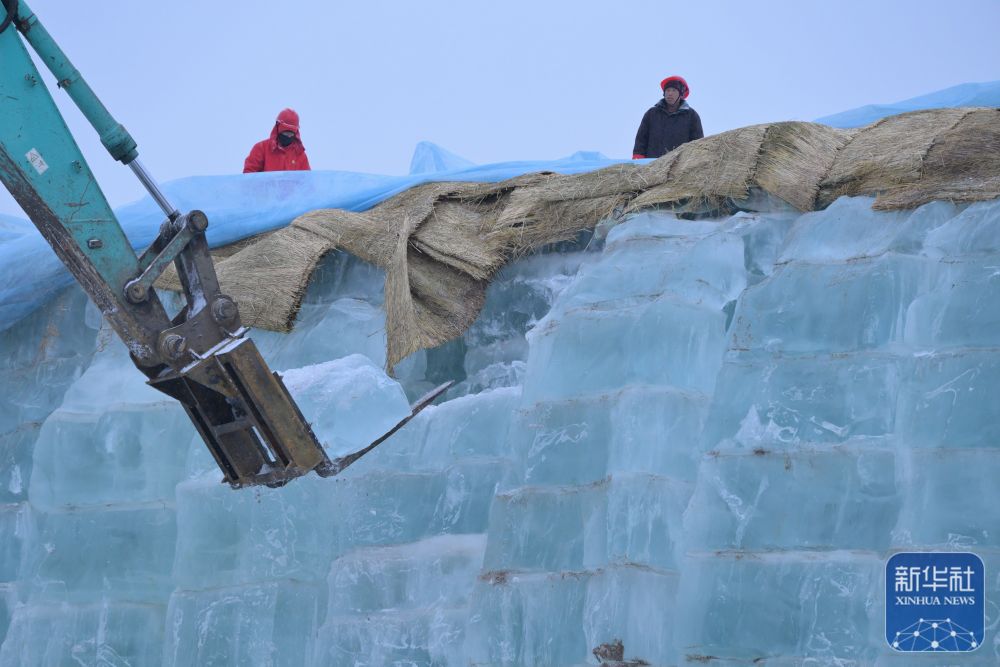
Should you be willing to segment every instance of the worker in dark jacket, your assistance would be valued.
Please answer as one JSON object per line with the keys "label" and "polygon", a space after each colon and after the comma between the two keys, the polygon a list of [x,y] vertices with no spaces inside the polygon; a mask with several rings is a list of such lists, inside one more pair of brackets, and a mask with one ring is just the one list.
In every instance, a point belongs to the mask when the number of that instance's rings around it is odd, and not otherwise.
{"label": "worker in dark jacket", "polygon": [[301,139],[299,128],[299,116],[294,110],[286,108],[279,113],[268,139],[262,140],[254,145],[244,163],[244,173],[274,171],[311,170]]}
{"label": "worker in dark jacket", "polygon": [[660,82],[664,97],[645,113],[639,126],[633,151],[633,159],[656,158],[685,143],[704,136],[700,118],[696,111],[685,102],[690,90],[685,80],[679,76],[671,76]]}

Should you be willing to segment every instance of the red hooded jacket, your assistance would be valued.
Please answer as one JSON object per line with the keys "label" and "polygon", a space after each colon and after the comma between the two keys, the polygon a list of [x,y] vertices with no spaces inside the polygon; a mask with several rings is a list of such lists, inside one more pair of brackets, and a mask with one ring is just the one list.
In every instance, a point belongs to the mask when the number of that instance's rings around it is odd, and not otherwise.
{"label": "red hooded jacket", "polygon": [[[275,171],[310,170],[309,162],[300,136],[298,115],[293,109],[283,109],[278,116],[269,138],[259,142],[254,145],[244,163],[243,173]],[[281,132],[290,130],[294,131],[296,136],[292,143],[286,147],[282,147],[277,140],[277,135]]]}

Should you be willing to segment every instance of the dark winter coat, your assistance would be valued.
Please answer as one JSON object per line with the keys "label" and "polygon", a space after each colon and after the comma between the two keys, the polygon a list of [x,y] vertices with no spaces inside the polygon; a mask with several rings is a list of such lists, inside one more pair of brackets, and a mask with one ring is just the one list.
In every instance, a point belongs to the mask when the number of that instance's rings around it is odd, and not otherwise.
{"label": "dark winter coat", "polygon": [[684,101],[674,113],[669,112],[665,100],[661,100],[644,114],[638,130],[633,151],[633,158],[657,158],[680,145],[704,136],[699,114]]}
{"label": "dark winter coat", "polygon": [[[310,165],[299,132],[299,119],[297,113],[287,108],[280,113],[268,139],[255,143],[245,161],[243,173],[277,171],[310,170]],[[289,130],[296,132],[295,138],[291,144],[285,147],[281,146],[276,138],[280,131]]]}

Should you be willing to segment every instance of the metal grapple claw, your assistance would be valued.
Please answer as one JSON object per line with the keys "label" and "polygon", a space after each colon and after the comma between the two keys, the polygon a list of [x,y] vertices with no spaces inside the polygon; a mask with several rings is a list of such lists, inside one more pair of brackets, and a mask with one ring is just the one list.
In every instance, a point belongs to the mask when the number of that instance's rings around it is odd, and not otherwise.
{"label": "metal grapple claw", "polygon": [[152,386],[180,401],[224,474],[224,480],[234,488],[255,485],[281,485],[294,478],[306,474],[328,459],[325,452],[289,394],[279,375],[270,371],[250,338],[232,338],[225,341],[181,370],[150,381]]}

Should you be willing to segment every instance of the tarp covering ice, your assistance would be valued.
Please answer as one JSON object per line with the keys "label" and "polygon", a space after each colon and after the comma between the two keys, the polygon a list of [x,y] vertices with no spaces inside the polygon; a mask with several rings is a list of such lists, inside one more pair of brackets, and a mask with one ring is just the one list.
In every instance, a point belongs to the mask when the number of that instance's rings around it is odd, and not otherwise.
{"label": "tarp covering ice", "polygon": [[[170,201],[181,210],[199,209],[206,213],[210,221],[207,237],[212,247],[225,245],[246,237],[282,227],[302,213],[321,208],[336,208],[349,211],[364,211],[392,196],[422,183],[444,180],[468,182],[495,182],[526,173],[544,171],[569,174],[585,172],[622,161],[608,159],[598,153],[578,153],[560,160],[511,162],[469,167],[462,165],[462,159],[425,144],[415,154],[415,173],[405,176],[389,176],[336,171],[286,172],[191,177],[165,183],[163,189]],[[22,225],[0,218],[0,332],[31,312],[52,297],[56,291],[72,283],[72,278],[39,233],[19,234]],[[133,246],[140,252],[155,238],[164,216],[152,199],[147,198],[114,211]],[[428,172],[428,165],[442,166],[449,170]]]}
{"label": "tarp covering ice", "polygon": [[815,122],[839,128],[854,128],[870,124],[888,116],[919,110],[955,107],[1000,107],[1000,81],[978,83],[966,83],[894,103],[869,105],[819,118]]}
{"label": "tarp covering ice", "polygon": [[[628,195],[639,194],[631,208],[690,201],[697,205],[744,197],[756,185],[803,211],[824,206],[841,194],[877,194],[877,208],[907,208],[938,198],[958,201],[989,199],[1000,191],[996,169],[998,136],[996,114],[984,109],[926,111],[882,120],[855,137],[852,130],[836,130],[805,123],[776,123],[722,133],[679,148],[644,170],[637,167],[636,181],[625,184]],[[361,212],[420,184],[435,182],[498,182],[528,173],[581,174],[622,162],[591,152],[579,152],[562,160],[506,163],[479,166],[425,142],[416,149],[408,176],[395,177],[345,172],[283,172],[179,179],[164,186],[170,200],[182,210],[201,209],[209,215],[208,243],[216,247],[287,225],[298,215],[321,208]],[[19,226],[0,221],[0,331],[27,315],[72,280],[39,234],[20,234]],[[163,215],[149,198],[115,211],[137,251],[146,247],[158,231]],[[864,150],[837,152],[852,143]]]}
{"label": "tarp covering ice", "polygon": [[281,331],[290,331],[313,269],[324,255],[338,247],[385,269],[389,367],[411,353],[459,337],[478,315],[490,279],[512,259],[548,243],[564,240],[614,215],[667,205],[678,211],[723,213],[756,206],[753,196],[762,194],[799,212],[822,209],[842,195],[876,195],[875,209],[910,209],[933,200],[972,202],[1000,197],[1000,109],[942,109],[892,116],[861,130],[839,130],[822,125],[791,122],[752,126],[693,141],[650,163],[613,165],[581,175],[531,174],[494,184],[434,183],[407,190],[360,214],[337,209],[319,209],[300,216],[289,226],[220,260],[217,268],[223,290],[240,302],[246,324]]}

